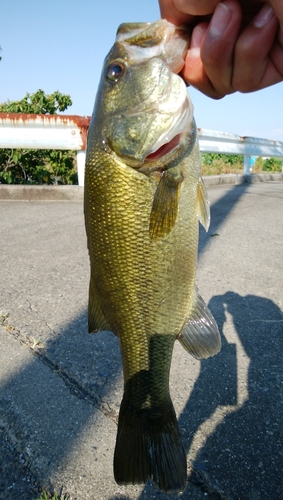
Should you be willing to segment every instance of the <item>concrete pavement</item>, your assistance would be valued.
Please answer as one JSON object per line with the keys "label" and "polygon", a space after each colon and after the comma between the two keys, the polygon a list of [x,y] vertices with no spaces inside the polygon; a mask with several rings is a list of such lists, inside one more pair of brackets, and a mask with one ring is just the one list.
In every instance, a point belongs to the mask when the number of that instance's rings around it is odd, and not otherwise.
{"label": "concrete pavement", "polygon": [[[0,498],[7,500],[33,500],[42,487],[69,494],[71,500],[146,500],[171,498],[157,491],[149,482],[145,487],[120,487],[114,482],[112,466],[117,420],[123,385],[118,340],[109,332],[87,335],[87,302],[89,266],[81,200],[79,196],[65,201],[20,201],[0,200],[0,309],[1,313],[0,344],[0,443]],[[282,348],[283,344],[283,303],[282,288],[283,266],[283,182],[279,180],[271,182],[208,187],[212,210],[212,222],[208,234],[201,230],[197,287],[213,312],[221,330],[223,345],[221,353],[215,357],[201,362],[193,359],[176,343],[171,374],[171,391],[188,459],[188,486],[181,499],[278,500],[283,498],[283,448],[282,444],[283,384]]]}

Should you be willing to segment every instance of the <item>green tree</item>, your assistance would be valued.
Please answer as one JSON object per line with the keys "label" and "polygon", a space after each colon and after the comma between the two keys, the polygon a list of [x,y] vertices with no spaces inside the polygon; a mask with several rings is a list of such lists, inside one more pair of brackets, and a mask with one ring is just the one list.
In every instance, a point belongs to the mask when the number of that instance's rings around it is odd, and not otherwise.
{"label": "green tree", "polygon": [[26,96],[22,100],[18,101],[7,101],[1,104],[0,105],[0,112],[10,113],[41,114],[56,114],[65,111],[72,103],[71,97],[68,95],[62,94],[58,91],[56,91],[50,95],[46,95],[43,90],[39,89],[38,91],[32,94],[26,92]]}
{"label": "green tree", "polygon": [[[63,184],[77,184],[77,174],[75,170],[75,152],[60,150],[46,150],[0,149],[0,183],[17,184],[25,184],[27,183],[40,184],[46,183],[51,184],[58,181]],[[53,114],[65,111],[72,103],[70,96],[62,94],[58,91],[48,95],[43,92],[40,88],[38,91],[32,94],[26,93],[26,95],[21,101],[6,101],[0,105],[0,113]]]}

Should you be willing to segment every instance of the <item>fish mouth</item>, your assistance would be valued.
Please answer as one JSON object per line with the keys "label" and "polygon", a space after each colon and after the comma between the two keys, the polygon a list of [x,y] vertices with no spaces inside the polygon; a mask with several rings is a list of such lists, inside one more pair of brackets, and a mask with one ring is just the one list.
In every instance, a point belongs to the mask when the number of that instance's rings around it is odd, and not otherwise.
{"label": "fish mouth", "polygon": [[180,133],[175,136],[168,142],[167,142],[160,146],[157,150],[152,153],[148,154],[145,159],[145,162],[151,161],[155,161],[165,156],[170,153],[178,147],[181,141],[183,133]]}
{"label": "fish mouth", "polygon": [[185,98],[180,110],[176,115],[174,122],[170,128],[170,129],[160,135],[160,136],[157,140],[150,148],[151,149],[146,152],[146,156],[144,158],[144,162],[146,163],[158,160],[168,155],[177,149],[180,145],[184,144],[185,139],[187,135],[188,131],[191,127],[193,118],[193,107],[190,101],[188,94],[186,92]]}

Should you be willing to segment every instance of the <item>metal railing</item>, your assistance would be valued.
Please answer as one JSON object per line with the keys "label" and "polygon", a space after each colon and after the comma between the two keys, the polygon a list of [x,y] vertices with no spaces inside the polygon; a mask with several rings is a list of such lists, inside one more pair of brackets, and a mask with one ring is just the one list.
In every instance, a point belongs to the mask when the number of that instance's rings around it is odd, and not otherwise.
{"label": "metal railing", "polygon": [[200,151],[208,153],[235,154],[239,154],[244,155],[244,175],[250,175],[250,156],[275,157],[282,158],[282,172],[283,170],[283,142],[279,141],[265,139],[246,136],[241,136],[223,132],[220,132],[203,129],[198,129],[199,135]]}
{"label": "metal railing", "polygon": [[[0,148],[51,149],[73,150],[77,151],[77,165],[79,185],[84,186],[85,151],[86,147],[87,133],[90,121],[90,117],[59,115],[40,115],[26,114],[0,113]],[[200,152],[217,153],[240,154],[244,155],[244,174],[250,175],[250,156],[275,157],[281,157],[283,160],[283,142],[251,137],[242,137],[237,135],[203,129],[198,129],[199,134]]]}
{"label": "metal railing", "polygon": [[88,128],[90,121],[90,117],[84,117],[73,115],[48,115],[4,113],[0,113],[0,148],[9,148],[13,149],[17,148],[30,149],[49,149],[70,150],[77,151],[77,166],[79,185],[84,186],[85,154]]}

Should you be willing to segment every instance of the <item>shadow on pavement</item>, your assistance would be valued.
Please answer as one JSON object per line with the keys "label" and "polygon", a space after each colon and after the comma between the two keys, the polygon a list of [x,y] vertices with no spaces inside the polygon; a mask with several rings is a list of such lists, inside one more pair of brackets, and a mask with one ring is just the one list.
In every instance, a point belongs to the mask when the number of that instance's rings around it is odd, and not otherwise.
{"label": "shadow on pavement", "polygon": [[245,183],[240,185],[234,186],[233,189],[229,190],[217,201],[211,206],[211,221],[208,233],[200,224],[200,229],[199,246],[198,251],[199,255],[204,251],[207,245],[211,240],[211,236],[215,234],[219,229],[223,222],[227,219],[249,187],[249,183]]}
{"label": "shadow on pavement", "polygon": [[[283,497],[283,480],[281,472],[283,468],[282,433],[281,419],[283,412],[283,400],[282,395],[283,373],[282,357],[283,347],[283,313],[271,300],[253,295],[241,296],[231,291],[221,296],[212,297],[209,305],[221,330],[223,342],[222,352],[217,356],[201,363],[201,371],[191,396],[179,420],[180,428],[186,427],[187,422],[191,421],[193,428],[184,438],[186,450],[189,451],[193,437],[199,425],[220,407],[224,418],[204,444],[196,456],[197,464],[204,464],[211,481],[223,491],[230,499],[267,499],[278,500]],[[231,315],[237,338],[229,344],[223,334],[223,326],[225,331],[225,315]],[[240,392],[244,389],[238,386],[245,382],[247,376],[247,392],[246,399],[240,401]]]}
{"label": "shadow on pavement", "polygon": [[[237,334],[250,361],[248,372],[248,399],[238,411],[227,416],[225,421],[208,440],[204,450],[200,454],[201,461],[213,452],[217,457],[213,467],[214,474],[217,469],[222,471],[224,477],[236,469],[238,479],[233,481],[230,476],[230,484],[233,488],[234,498],[261,498],[278,500],[283,497],[283,480],[281,472],[283,468],[282,431],[283,400],[282,395],[283,373],[282,357],[283,347],[283,313],[271,300],[253,295],[242,297],[232,292],[228,292],[222,297],[216,297],[212,300],[217,304],[226,304],[227,312],[232,315]],[[216,444],[221,442],[221,448]]]}
{"label": "shadow on pavement", "polygon": [[[282,362],[283,342],[283,313],[271,300],[253,295],[241,296],[233,292],[228,292],[221,296],[216,296],[211,299],[209,306],[218,323],[223,343],[221,352],[217,356],[201,362],[201,370],[190,397],[179,418],[179,424],[186,452],[194,470],[188,479],[209,493],[209,498],[227,498],[231,500],[281,500],[283,496],[283,452],[282,443],[283,433],[282,426],[283,404],[282,392],[283,388],[283,366]],[[162,500],[168,498],[150,486],[140,495],[139,500],[147,500],[149,492]],[[183,495],[169,497],[188,499],[192,497],[190,491],[186,490]],[[202,435],[206,435],[204,442],[195,438],[202,425]],[[227,316],[231,319],[232,323],[226,327]],[[245,382],[247,382],[247,393],[243,395]],[[205,487],[206,479],[210,488]]]}
{"label": "shadow on pavement", "polygon": [[[22,474],[15,468],[13,477],[0,477],[0,498],[11,500],[18,498],[22,500],[31,500],[38,497],[35,493],[33,497],[25,482],[30,474],[38,483],[53,490],[49,478],[59,470],[65,457],[75,449],[86,427],[97,423],[98,408],[103,409],[103,402],[111,398],[111,392],[115,386],[117,377],[121,374],[121,358],[117,339],[111,332],[102,332],[94,337],[86,333],[87,312],[85,311],[63,329],[55,340],[47,342],[45,355],[33,356],[33,360],[23,366],[1,386],[0,397],[0,427],[4,422],[4,427],[9,429],[20,445],[21,463],[25,463],[24,454],[31,465],[30,471],[24,470]],[[69,386],[71,394],[68,398],[58,376]],[[99,450],[94,450],[92,458],[99,461]],[[42,363],[48,366],[44,370]]]}

